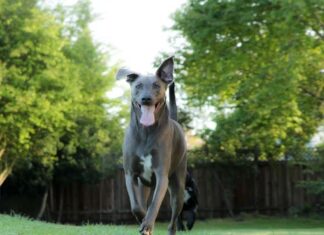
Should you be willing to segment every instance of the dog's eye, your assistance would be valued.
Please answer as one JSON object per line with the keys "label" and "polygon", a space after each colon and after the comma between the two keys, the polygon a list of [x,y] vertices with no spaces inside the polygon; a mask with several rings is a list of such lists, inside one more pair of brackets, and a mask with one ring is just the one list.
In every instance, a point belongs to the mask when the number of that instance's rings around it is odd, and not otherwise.
{"label": "dog's eye", "polygon": [[159,89],[160,87],[161,86],[157,83],[153,83],[153,88],[155,89]]}
{"label": "dog's eye", "polygon": [[144,85],[140,83],[136,85],[135,88],[137,89],[141,89],[143,86]]}

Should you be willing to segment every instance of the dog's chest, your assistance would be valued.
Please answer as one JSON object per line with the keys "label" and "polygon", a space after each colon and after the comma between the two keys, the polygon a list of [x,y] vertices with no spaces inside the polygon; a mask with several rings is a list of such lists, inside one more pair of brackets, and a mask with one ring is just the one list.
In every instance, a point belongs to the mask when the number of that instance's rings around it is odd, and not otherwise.
{"label": "dog's chest", "polygon": [[142,170],[140,174],[140,177],[143,178],[149,183],[151,182],[152,174],[153,173],[152,168],[152,155],[150,154],[146,155],[142,155],[139,160],[139,164],[142,166]]}
{"label": "dog's chest", "polygon": [[137,178],[141,180],[142,183],[148,186],[152,186],[155,182],[154,178],[155,178],[153,173],[154,163],[154,154],[151,152],[147,152],[146,154],[142,153],[140,154],[138,153],[133,155],[131,162],[131,166],[132,167],[128,168],[133,178]]}

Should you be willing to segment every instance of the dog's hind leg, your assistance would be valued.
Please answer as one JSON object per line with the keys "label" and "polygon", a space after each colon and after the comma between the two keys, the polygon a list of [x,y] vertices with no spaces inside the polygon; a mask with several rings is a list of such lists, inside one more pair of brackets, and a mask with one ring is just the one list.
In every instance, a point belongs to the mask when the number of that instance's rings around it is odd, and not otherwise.
{"label": "dog's hind leg", "polygon": [[188,214],[188,217],[186,225],[187,225],[188,230],[191,230],[195,222],[196,218],[196,214],[195,210],[191,210]]}
{"label": "dog's hind leg", "polygon": [[183,212],[182,210],[177,219],[177,230],[180,231],[185,231],[185,227],[183,223]]}
{"label": "dog's hind leg", "polygon": [[168,228],[169,234],[170,235],[175,235],[176,233],[176,225],[177,219],[181,212],[183,206],[184,200],[185,177],[179,174],[184,174],[186,173],[179,171],[181,172],[176,172],[170,177],[169,184],[170,201],[172,210],[171,221]]}

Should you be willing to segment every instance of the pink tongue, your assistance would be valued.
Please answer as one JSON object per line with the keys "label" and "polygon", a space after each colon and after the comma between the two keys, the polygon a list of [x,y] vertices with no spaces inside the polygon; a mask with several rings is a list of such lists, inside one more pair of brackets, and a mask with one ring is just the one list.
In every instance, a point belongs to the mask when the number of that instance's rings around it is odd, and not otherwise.
{"label": "pink tongue", "polygon": [[143,105],[142,104],[141,109],[142,114],[140,119],[140,123],[145,126],[150,126],[154,124],[155,120],[154,114],[155,108],[155,106],[153,105],[151,106]]}

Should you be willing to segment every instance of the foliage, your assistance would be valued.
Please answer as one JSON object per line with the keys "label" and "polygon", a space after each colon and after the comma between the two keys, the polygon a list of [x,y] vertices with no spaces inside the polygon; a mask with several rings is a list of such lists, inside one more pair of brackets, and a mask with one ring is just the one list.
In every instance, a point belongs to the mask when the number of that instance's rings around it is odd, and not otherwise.
{"label": "foliage", "polygon": [[62,129],[69,127],[74,124],[64,118],[64,113],[70,103],[74,101],[75,95],[78,91],[75,79],[68,79],[71,72],[67,66],[68,62],[61,51],[64,43],[59,33],[60,26],[45,12],[37,8],[36,1],[30,0],[26,1],[0,1],[0,56],[1,72],[0,103],[1,108],[0,113],[1,147],[6,150],[3,159],[11,165],[19,159],[25,158],[32,152],[34,157],[39,157],[45,166],[51,166],[54,160],[57,149],[59,133]]}
{"label": "foliage", "polygon": [[309,164],[307,172],[304,173],[309,176],[310,179],[300,182],[301,186],[307,189],[310,194],[314,194],[320,196],[322,196],[323,201],[324,199],[324,144],[320,144],[322,145],[317,146],[313,154],[314,156],[314,160],[310,163]]}
{"label": "foliage", "polygon": [[178,58],[181,65],[178,70],[179,80],[183,83],[192,105],[209,105],[218,108],[218,114],[214,119],[217,123],[216,130],[207,130],[204,134],[209,152],[216,153],[223,157],[243,156],[248,158],[257,155],[261,158],[273,159],[286,155],[298,155],[313,135],[323,119],[324,84],[323,73],[324,49],[322,28],[324,12],[324,2],[316,0],[278,1],[280,0],[248,1],[239,0],[233,1],[189,0],[187,5],[175,13],[174,18],[175,24],[173,29],[177,31],[186,38],[187,42],[179,52]]}
{"label": "foliage", "polygon": [[84,97],[76,107],[74,103],[74,111],[68,118],[72,119],[76,124],[75,128],[63,134],[60,139],[64,146],[58,153],[59,160],[56,165],[55,170],[56,180],[67,182],[73,180],[91,181],[97,180],[104,175],[111,172],[115,167],[120,156],[120,147],[122,135],[122,130],[119,123],[118,112],[114,115],[105,111],[110,109],[118,103],[110,101],[105,98],[105,94],[110,86],[111,88],[114,75],[112,70],[107,71],[106,63],[107,59],[102,51],[100,51],[100,45],[95,44],[91,37],[89,26],[94,17],[92,16],[89,1],[83,0],[70,9],[64,8],[60,8],[61,17],[65,22],[66,33],[69,42],[63,49],[65,55],[73,62],[74,70],[82,83],[79,84],[80,90]]}
{"label": "foliage", "polygon": [[[75,10],[67,15],[61,6],[54,11],[42,8],[39,0],[20,0],[16,1],[2,0],[0,4],[0,141],[0,149],[5,150],[1,160],[1,171],[6,168],[15,165],[17,170],[23,168],[30,162],[31,170],[38,170],[45,173],[39,178],[48,183],[52,178],[54,168],[57,176],[74,170],[74,176],[82,179],[90,177],[85,172],[96,177],[110,170],[119,155],[117,150],[121,139],[121,132],[118,114],[113,115],[106,112],[116,102],[107,99],[105,94],[112,85],[113,78],[112,69],[108,69],[105,63],[106,59],[100,48],[92,40],[88,26],[92,18],[88,1],[80,1],[74,6]],[[47,170],[39,170],[42,166]]]}

